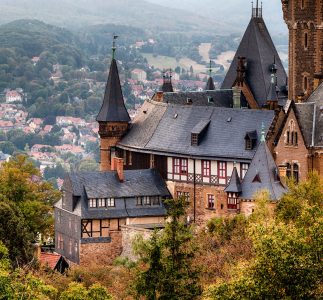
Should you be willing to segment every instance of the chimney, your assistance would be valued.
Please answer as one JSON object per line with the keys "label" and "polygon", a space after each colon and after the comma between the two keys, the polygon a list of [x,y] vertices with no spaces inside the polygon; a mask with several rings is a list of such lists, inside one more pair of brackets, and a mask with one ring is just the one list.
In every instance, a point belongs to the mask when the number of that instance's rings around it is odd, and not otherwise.
{"label": "chimney", "polygon": [[111,170],[116,171],[120,182],[123,182],[124,180],[124,162],[122,158],[114,157],[112,161],[112,163]]}
{"label": "chimney", "polygon": [[163,92],[162,91],[158,91],[155,95],[153,99],[154,100],[158,102],[163,102]]}

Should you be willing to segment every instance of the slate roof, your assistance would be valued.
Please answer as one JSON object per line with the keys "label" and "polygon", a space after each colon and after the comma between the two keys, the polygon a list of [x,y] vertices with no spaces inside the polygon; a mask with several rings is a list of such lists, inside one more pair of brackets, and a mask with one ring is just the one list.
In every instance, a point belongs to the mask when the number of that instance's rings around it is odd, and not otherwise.
{"label": "slate roof", "polygon": [[240,198],[250,200],[254,198],[256,192],[265,189],[269,191],[271,201],[276,201],[280,199],[283,193],[287,192],[287,190],[282,184],[279,178],[278,174],[278,170],[273,158],[265,142],[261,142],[252,160],[248,170],[242,182],[241,187],[242,192],[241,193]]}
{"label": "slate roof", "polygon": [[108,79],[106,86],[105,93],[102,106],[96,120],[100,122],[104,122],[108,121],[113,122],[129,122],[130,118],[124,103],[124,101],[120,81],[118,71],[116,59],[112,59]]}
{"label": "slate roof", "polygon": [[[218,107],[186,105],[176,105],[147,101],[133,123],[130,131],[121,141],[117,146],[123,149],[134,150],[138,152],[154,153],[164,155],[192,156],[203,158],[221,158],[247,160],[251,160],[254,154],[255,150],[245,150],[245,139],[246,132],[257,131],[257,136],[261,136],[261,128],[263,122],[265,127],[265,132],[268,132],[275,115],[274,111],[264,110],[239,109]],[[208,122],[210,120],[209,124],[202,141],[198,146],[191,146],[191,133],[196,125],[202,121]]]}
{"label": "slate roof", "polygon": [[294,106],[296,115],[304,138],[305,144],[307,147],[311,146],[312,142],[313,132],[313,125],[314,107],[314,103],[296,103]]}
{"label": "slate roof", "polygon": [[[73,196],[80,197],[73,213],[85,218],[116,218],[133,217],[156,216],[162,216],[166,215],[166,210],[162,203],[158,206],[145,206],[137,207],[134,203],[137,196],[158,196],[163,197],[170,196],[169,192],[164,181],[156,169],[148,169],[146,170],[125,170],[124,173],[125,178],[124,182],[120,182],[115,171],[101,172],[70,173],[65,180],[70,180],[72,187]],[[89,209],[87,203],[89,198],[115,198],[116,206],[112,208],[111,207],[94,209]],[[60,200],[54,207],[61,208],[62,204]],[[128,202],[128,198],[133,200]]]}
{"label": "slate roof", "polygon": [[231,88],[227,90],[218,90],[208,91],[186,92],[164,93],[163,98],[163,102],[165,103],[182,105],[186,105],[188,98],[192,100],[192,105],[199,106],[206,106],[229,107],[233,107],[233,93]]}
{"label": "slate roof", "polygon": [[237,77],[237,73],[238,57],[246,57],[247,66],[246,75],[246,80],[254,96],[260,107],[264,105],[270,90],[271,68],[275,58],[277,69],[277,86],[280,88],[281,92],[278,96],[287,98],[286,91],[286,87],[287,77],[286,73],[273,42],[264,21],[261,17],[256,18],[254,16],[250,21],[227,74],[221,87],[226,89],[231,88],[234,84]]}
{"label": "slate roof", "polygon": [[313,146],[318,147],[323,147],[323,83],[321,83],[319,87],[315,90],[309,98],[308,97],[307,103],[314,103],[313,120],[313,127],[314,125],[312,138],[313,140]]}
{"label": "slate roof", "polygon": [[205,90],[215,90],[215,87],[214,82],[212,77],[209,77],[207,82]]}
{"label": "slate roof", "polygon": [[239,177],[236,167],[234,167],[233,170],[230,180],[229,184],[228,185],[225,189],[224,191],[226,192],[239,193],[242,191],[240,178]]}

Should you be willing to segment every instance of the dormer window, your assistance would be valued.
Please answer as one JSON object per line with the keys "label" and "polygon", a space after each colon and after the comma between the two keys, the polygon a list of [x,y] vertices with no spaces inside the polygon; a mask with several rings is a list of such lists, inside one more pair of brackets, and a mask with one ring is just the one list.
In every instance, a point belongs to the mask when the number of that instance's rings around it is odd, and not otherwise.
{"label": "dormer window", "polygon": [[98,207],[106,207],[106,199],[102,198],[99,198],[98,201]]}
{"label": "dormer window", "polygon": [[210,120],[201,120],[200,122],[195,125],[191,132],[191,145],[194,146],[198,146],[201,142],[207,130],[210,123]]}
{"label": "dormer window", "polygon": [[191,136],[191,145],[194,146],[198,146],[198,134],[194,133],[192,133]]}
{"label": "dormer window", "polygon": [[97,207],[97,203],[96,199],[91,198],[90,200],[89,198],[89,207],[92,208],[96,208]]}
{"label": "dormer window", "polygon": [[246,138],[245,142],[245,146],[246,150],[252,150],[252,140],[250,138]]}
{"label": "dormer window", "polygon": [[107,206],[110,207],[115,207],[115,199],[113,198],[108,198],[107,201]]}
{"label": "dormer window", "polygon": [[247,150],[251,150],[255,147],[257,140],[257,131],[250,131],[252,132],[247,132],[245,138],[245,149]]}

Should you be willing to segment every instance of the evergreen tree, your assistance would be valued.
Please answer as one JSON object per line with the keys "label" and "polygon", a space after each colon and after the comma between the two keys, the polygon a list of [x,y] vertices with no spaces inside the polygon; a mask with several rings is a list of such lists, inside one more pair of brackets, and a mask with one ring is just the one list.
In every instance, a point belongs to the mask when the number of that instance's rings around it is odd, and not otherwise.
{"label": "evergreen tree", "polygon": [[149,300],[153,300],[158,299],[163,300],[170,299],[174,300],[178,299],[185,300],[196,299],[201,293],[201,287],[199,283],[199,277],[200,271],[198,267],[194,266],[193,261],[197,248],[194,244],[193,239],[192,228],[185,223],[185,211],[187,204],[184,198],[176,200],[167,200],[165,203],[168,209],[168,215],[169,221],[166,225],[163,231],[154,233],[150,240],[146,242],[142,242],[142,246],[139,246],[140,261],[146,268],[139,270],[134,283],[134,288],[138,296],[144,296]]}

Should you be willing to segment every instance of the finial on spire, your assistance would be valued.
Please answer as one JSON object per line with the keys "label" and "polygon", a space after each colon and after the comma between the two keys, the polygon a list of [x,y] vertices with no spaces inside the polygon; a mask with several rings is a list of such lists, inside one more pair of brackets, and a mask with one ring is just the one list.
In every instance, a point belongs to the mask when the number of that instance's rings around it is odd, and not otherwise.
{"label": "finial on spire", "polygon": [[212,72],[212,60],[210,60],[209,65],[209,75],[211,78]]}
{"label": "finial on spire", "polygon": [[112,53],[112,59],[115,59],[116,45],[116,40],[118,37],[118,36],[114,34],[113,36],[113,40]]}
{"label": "finial on spire", "polygon": [[260,141],[263,142],[265,142],[265,127],[263,122],[262,121],[261,133],[261,137]]}
{"label": "finial on spire", "polygon": [[252,17],[255,18],[262,18],[262,12],[263,4],[261,1],[261,7],[259,7],[259,0],[257,0],[256,3],[256,7],[254,7],[254,3],[252,0]]}

